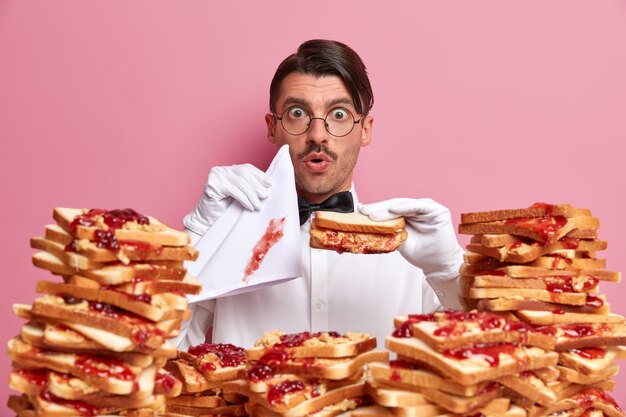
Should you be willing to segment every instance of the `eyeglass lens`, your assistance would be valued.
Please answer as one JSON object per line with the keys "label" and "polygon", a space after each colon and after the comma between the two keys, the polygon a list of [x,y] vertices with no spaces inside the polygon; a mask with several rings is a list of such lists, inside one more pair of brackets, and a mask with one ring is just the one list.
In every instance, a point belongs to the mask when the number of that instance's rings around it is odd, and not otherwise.
{"label": "eyeglass lens", "polygon": [[324,118],[313,118],[305,109],[295,106],[286,109],[283,113],[280,119],[283,127],[287,132],[293,135],[297,135],[305,133],[309,128],[313,120],[318,119],[323,121],[327,130],[331,135],[340,137],[345,136],[351,132],[355,123],[354,115],[347,109],[339,107],[333,109],[328,112]]}

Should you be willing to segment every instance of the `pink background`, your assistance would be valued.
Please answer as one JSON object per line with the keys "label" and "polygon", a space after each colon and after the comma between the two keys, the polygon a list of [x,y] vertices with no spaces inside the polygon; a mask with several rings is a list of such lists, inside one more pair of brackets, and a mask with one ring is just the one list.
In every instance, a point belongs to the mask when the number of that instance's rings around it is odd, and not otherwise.
{"label": "pink background", "polygon": [[[266,142],[263,116],[267,110],[269,82],[278,63],[307,38],[337,38],[356,48],[368,66],[375,92],[373,144],[363,150],[355,181],[361,199],[369,202],[394,197],[431,197],[450,207],[456,222],[463,211],[524,207],[540,200],[591,208],[602,221],[600,236],[610,242],[606,255],[608,269],[626,271],[626,231],[624,227],[626,142],[626,3],[622,1],[481,1],[463,2],[439,1],[355,2],[320,1],[313,3],[266,1],[211,2],[207,1],[60,1],[0,0],[0,182],[2,194],[0,237],[5,289],[0,293],[3,341],[16,334],[23,321],[12,316],[11,303],[31,303],[36,281],[50,276],[30,265],[29,237],[41,235],[54,206],[122,208],[132,207],[180,227],[182,217],[194,207],[211,166],[249,162],[265,169],[276,149]],[[602,285],[616,313],[626,314],[625,284]],[[0,360],[0,402],[10,393],[4,385],[10,364]],[[621,376],[614,396],[626,406],[626,377]]]}

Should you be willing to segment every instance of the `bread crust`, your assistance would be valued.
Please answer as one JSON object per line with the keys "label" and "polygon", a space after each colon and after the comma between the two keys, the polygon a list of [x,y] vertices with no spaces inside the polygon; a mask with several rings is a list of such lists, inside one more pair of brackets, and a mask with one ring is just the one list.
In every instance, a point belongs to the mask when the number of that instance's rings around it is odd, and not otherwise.
{"label": "bread crust", "polygon": [[395,234],[405,228],[405,219],[402,217],[385,221],[372,221],[369,217],[358,212],[350,213],[342,213],[323,211],[316,211],[313,222],[316,227],[349,232],[381,234]]}
{"label": "bread crust", "polygon": [[588,209],[580,209],[572,207],[570,204],[560,204],[558,205],[542,205],[532,206],[528,208],[498,210],[477,212],[465,213],[461,213],[461,222],[464,224],[497,221],[508,219],[521,218],[530,218],[548,216],[562,216],[567,218],[572,217],[590,217],[592,212]]}
{"label": "bread crust", "polygon": [[516,372],[556,365],[559,355],[555,352],[546,352],[541,349],[532,347],[518,347],[514,358],[510,356],[500,357],[499,366],[491,367],[486,362],[459,360],[448,358],[431,348],[427,344],[416,338],[400,338],[388,336],[386,340],[387,348],[397,353],[429,364],[448,377],[457,381],[462,384],[471,385],[487,380],[492,380]]}
{"label": "bread crust", "polygon": [[[299,346],[283,347],[292,358],[334,358],[353,357],[365,352],[372,350],[376,347],[376,339],[366,334],[356,333],[348,333],[337,338],[325,332],[318,335],[312,334],[312,337]],[[279,336],[285,334],[281,332],[267,334],[257,342],[257,347],[245,350],[249,361],[259,360],[265,354],[268,349],[275,347],[280,341]]]}
{"label": "bread crust", "polygon": [[[133,221],[135,228],[130,228],[130,225],[125,225],[120,229],[114,229],[114,235],[120,240],[129,240],[140,241],[159,244],[167,246],[183,246],[189,244],[189,238],[187,234],[181,231],[174,229],[162,222],[150,216],[145,216],[149,218],[151,227],[144,230]],[[53,218],[62,228],[68,232],[71,230],[70,225],[75,217],[88,211],[85,209],[61,208],[55,208],[53,211]],[[97,229],[108,230],[107,226],[103,224],[102,227],[92,227],[84,226],[79,224],[73,232],[74,236],[79,239],[83,239],[94,240],[94,234]]]}

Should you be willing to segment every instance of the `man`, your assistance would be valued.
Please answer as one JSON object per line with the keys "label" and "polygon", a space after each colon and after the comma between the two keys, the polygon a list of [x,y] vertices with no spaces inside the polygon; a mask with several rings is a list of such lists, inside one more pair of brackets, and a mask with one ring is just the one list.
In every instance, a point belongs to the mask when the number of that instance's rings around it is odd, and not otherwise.
{"label": "man", "polygon": [[[337,41],[313,40],[304,43],[278,67],[270,87],[270,111],[265,117],[269,142],[279,147],[288,143],[295,174],[296,189],[300,203],[303,265],[302,278],[264,288],[195,305],[191,324],[181,332],[180,349],[203,342],[205,332],[212,327],[212,340],[248,346],[266,331],[277,330],[292,332],[329,330],[365,332],[375,335],[381,343],[392,330],[392,318],[399,314],[432,312],[442,304],[446,307],[456,307],[459,269],[462,259],[462,251],[456,239],[449,210],[429,199],[396,199],[360,206],[351,180],[360,149],[371,142],[373,118],[369,113],[373,103],[372,89],[362,60],[351,48]],[[341,254],[309,247],[310,209],[336,209],[331,205],[338,202],[350,211],[359,210],[375,221],[405,216],[407,223],[408,238],[396,253],[374,255]],[[250,165],[212,168],[201,202],[183,221],[194,243],[205,233],[234,199],[248,209],[257,211],[272,189],[270,180],[265,173]]]}

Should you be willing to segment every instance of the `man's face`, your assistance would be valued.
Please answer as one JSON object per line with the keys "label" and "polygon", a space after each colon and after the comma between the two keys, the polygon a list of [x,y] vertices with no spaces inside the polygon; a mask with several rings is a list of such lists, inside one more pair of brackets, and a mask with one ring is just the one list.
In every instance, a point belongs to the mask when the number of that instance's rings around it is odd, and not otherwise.
{"label": "man's face", "polygon": [[[331,136],[325,127],[323,120],[313,119],[308,130],[300,135],[292,135],[286,132],[273,114],[269,113],[265,117],[268,128],[268,140],[279,147],[288,143],[295,174],[296,188],[299,195],[313,203],[319,203],[336,192],[349,190],[352,180],[353,171],[359,155],[360,147],[370,144],[373,119],[370,115],[363,118],[348,135],[341,137]],[[280,117],[287,108],[303,109],[314,118],[324,118],[332,109],[341,108],[349,110],[354,116],[355,121],[361,119],[361,115],[356,112],[351,97],[342,80],[336,76],[318,77],[300,73],[292,73],[283,80],[276,102],[276,113]]]}

